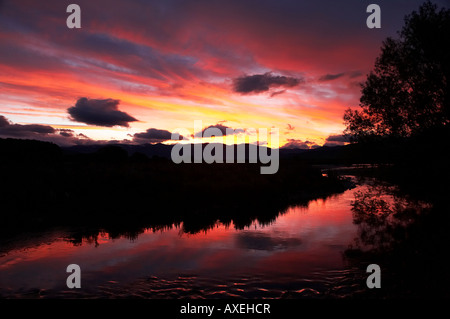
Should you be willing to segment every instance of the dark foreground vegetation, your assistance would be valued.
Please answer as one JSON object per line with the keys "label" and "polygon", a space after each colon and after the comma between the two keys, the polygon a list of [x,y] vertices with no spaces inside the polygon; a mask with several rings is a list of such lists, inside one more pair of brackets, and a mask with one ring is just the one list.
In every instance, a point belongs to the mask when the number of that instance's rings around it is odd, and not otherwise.
{"label": "dark foreground vegetation", "polygon": [[51,226],[68,226],[107,231],[112,235],[128,234],[132,236],[150,227],[162,227],[183,222],[183,232],[195,232],[208,229],[218,221],[225,223],[231,222],[239,228],[246,226],[256,219],[262,223],[273,221],[280,213],[293,204],[306,204],[309,200],[344,191],[351,184],[335,177],[323,177],[319,170],[297,160],[283,160],[278,173],[273,175],[260,175],[260,164],[175,164],[169,159],[158,157],[149,158],[142,154],[136,153],[131,156],[119,146],[106,146],[88,154],[66,154],[57,146],[50,143],[25,140],[2,139],[0,144],[1,216],[1,232],[4,237],[21,231],[45,229]]}

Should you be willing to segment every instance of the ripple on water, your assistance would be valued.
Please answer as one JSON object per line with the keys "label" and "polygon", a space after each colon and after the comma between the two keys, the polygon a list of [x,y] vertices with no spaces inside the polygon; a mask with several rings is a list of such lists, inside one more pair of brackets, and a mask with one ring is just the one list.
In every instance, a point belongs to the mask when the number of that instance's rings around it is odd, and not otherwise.
{"label": "ripple on water", "polygon": [[362,280],[357,269],[319,271],[314,273],[307,278],[279,277],[271,279],[261,275],[245,275],[229,278],[225,280],[215,277],[198,276],[193,274],[187,274],[171,277],[163,277],[151,276],[143,278],[128,284],[122,284],[116,281],[109,281],[90,289],[75,290],[65,289],[59,290],[31,289],[27,291],[20,290],[15,292],[6,290],[2,292],[2,297],[9,298],[79,298],[94,299],[99,298],[180,299],[208,299],[231,298],[254,299],[279,299],[324,298],[331,297],[344,298],[353,294],[362,288]]}

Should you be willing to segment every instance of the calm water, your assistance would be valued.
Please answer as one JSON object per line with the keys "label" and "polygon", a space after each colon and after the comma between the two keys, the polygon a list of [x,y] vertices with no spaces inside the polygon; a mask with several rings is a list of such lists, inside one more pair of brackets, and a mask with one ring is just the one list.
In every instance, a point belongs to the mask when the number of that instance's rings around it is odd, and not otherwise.
{"label": "calm water", "polygon": [[[112,239],[104,232],[96,241],[84,239],[81,244],[75,245],[67,240],[69,233],[64,230],[56,230],[34,237],[15,239],[0,250],[0,297],[41,298],[68,297],[100,298],[111,297],[179,298],[184,297],[206,298],[237,297],[252,298],[307,297],[350,294],[360,287],[361,282],[350,280],[349,275],[358,271],[348,266],[342,254],[358,235],[358,228],[353,222],[351,205],[355,192],[366,189],[365,184],[325,200],[311,201],[307,207],[292,207],[282,214],[270,225],[260,225],[257,221],[244,230],[237,230],[231,225],[218,224],[211,230],[194,234],[183,233],[181,225],[157,231],[147,230],[135,239],[123,238]],[[81,289],[67,289],[66,284],[66,267],[70,264],[78,264],[81,268]]]}

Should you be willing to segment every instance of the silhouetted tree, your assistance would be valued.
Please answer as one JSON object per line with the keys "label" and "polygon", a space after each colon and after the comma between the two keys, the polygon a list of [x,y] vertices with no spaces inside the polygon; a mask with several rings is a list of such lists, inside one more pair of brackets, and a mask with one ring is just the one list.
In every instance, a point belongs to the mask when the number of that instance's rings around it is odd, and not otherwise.
{"label": "silhouetted tree", "polygon": [[349,135],[353,140],[361,141],[376,137],[407,137],[417,135],[438,128],[448,127],[450,107],[450,10],[446,9],[438,10],[437,6],[428,1],[416,11],[405,17],[405,25],[399,33],[400,39],[388,38],[383,42],[380,55],[376,60],[375,67],[362,85],[362,95],[360,101],[361,110],[347,109],[344,116],[346,127],[345,133]]}

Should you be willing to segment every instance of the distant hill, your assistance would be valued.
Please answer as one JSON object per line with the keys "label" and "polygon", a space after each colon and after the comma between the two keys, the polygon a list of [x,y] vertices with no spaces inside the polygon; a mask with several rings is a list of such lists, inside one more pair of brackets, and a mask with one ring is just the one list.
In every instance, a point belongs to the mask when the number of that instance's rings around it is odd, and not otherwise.
{"label": "distant hill", "polygon": [[[325,164],[375,163],[384,162],[388,162],[397,156],[396,150],[380,144],[372,144],[364,145],[353,144],[342,146],[326,146],[313,149],[279,149],[279,155],[281,160],[286,159],[296,159],[312,163]],[[136,153],[145,155],[150,158],[157,157],[171,159],[171,155],[172,145],[158,144],[143,144],[139,145],[119,144],[108,144],[123,148],[131,156]],[[75,146],[63,148],[64,152],[68,154],[87,154],[97,152],[106,145],[89,145],[81,146]],[[234,157],[236,162],[237,146],[222,145],[224,156],[229,148],[234,147],[235,153]],[[250,144],[245,144],[246,155],[245,160],[248,161],[249,148]],[[270,149],[264,146],[258,146],[261,151],[270,153]],[[191,150],[191,154],[194,154],[193,144],[190,144]],[[203,148],[207,145],[208,144],[203,144]]]}
{"label": "distant hill", "polygon": [[[159,143],[157,144],[141,144],[137,145],[127,144],[111,144],[103,145],[105,144],[91,145],[80,145],[62,148],[65,154],[71,155],[76,154],[90,154],[95,153],[106,147],[119,147],[125,150],[129,156],[133,156],[135,154],[143,154],[150,158],[157,157],[171,159],[171,153],[173,145],[168,145]],[[222,146],[224,157],[231,148],[234,148],[234,158],[236,162],[237,149],[239,146],[235,145],[231,146],[222,144],[214,144],[217,145]],[[271,149],[264,146],[258,146],[258,155],[260,151],[270,154]],[[245,148],[246,155],[244,159],[248,160],[250,145],[246,143]],[[195,154],[194,149],[194,144],[189,144],[192,156]],[[202,149],[204,149],[208,144],[202,144]]]}
{"label": "distant hill", "polygon": [[[141,144],[137,145],[127,144],[103,144],[81,145],[66,147],[60,147],[52,143],[33,140],[9,139],[0,139],[0,161],[15,161],[20,160],[47,161],[51,159],[57,159],[64,155],[69,156],[77,155],[100,154],[105,160],[109,154],[113,155],[117,153],[106,152],[103,150],[120,149],[126,151],[120,156],[134,156],[138,155],[141,158],[160,158],[171,159],[171,151],[173,146],[159,143],[157,144]],[[280,159],[296,159],[311,163],[324,164],[378,163],[383,162],[389,162],[397,158],[402,155],[402,152],[397,146],[388,144],[378,143],[370,144],[352,144],[343,146],[323,147],[308,150],[302,149],[285,149],[281,148],[279,151]],[[229,146],[222,144],[224,157],[230,148],[234,148],[234,158],[236,163],[237,145]],[[261,150],[265,154],[271,152],[271,149],[264,146],[258,146],[258,155]],[[248,157],[250,145],[246,143],[245,148],[246,153],[244,161],[248,162]],[[194,145],[190,143],[192,157],[194,154]],[[203,144],[202,148],[206,147],[207,144]]]}
{"label": "distant hill", "polygon": [[150,158],[154,157],[154,156],[166,158],[170,158],[172,146],[159,143],[157,144],[142,144],[138,145],[122,144],[116,143],[118,144],[107,144],[79,145],[67,147],[61,147],[64,153],[69,155],[76,154],[89,154],[97,152],[101,149],[110,146],[117,146],[123,148],[128,154],[130,157],[136,153],[140,153],[145,155]]}
{"label": "distant hill", "polygon": [[371,163],[386,163],[394,161],[402,156],[402,151],[398,149],[395,145],[386,143],[368,143],[366,144],[352,144],[340,146],[325,146],[309,150],[288,150],[280,150],[280,154],[281,158],[294,158],[312,163],[321,164],[336,164]]}
{"label": "distant hill", "polygon": [[62,155],[62,150],[55,144],[48,142],[34,140],[16,139],[9,138],[5,139],[0,139],[0,162],[21,162],[25,161],[42,162],[46,162],[60,159]]}

